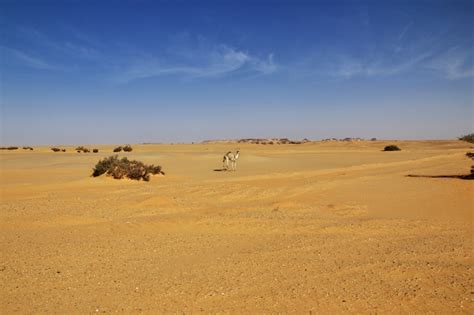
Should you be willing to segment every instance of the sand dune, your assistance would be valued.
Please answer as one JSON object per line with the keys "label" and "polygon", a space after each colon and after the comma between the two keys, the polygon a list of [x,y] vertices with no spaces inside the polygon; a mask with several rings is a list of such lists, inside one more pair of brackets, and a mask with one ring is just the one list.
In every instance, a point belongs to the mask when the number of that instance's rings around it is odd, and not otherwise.
{"label": "sand dune", "polygon": [[[65,153],[52,153],[47,146],[30,151],[1,151],[1,216],[0,242],[2,251],[0,308],[3,313],[181,312],[272,313],[360,312],[367,313],[473,313],[472,233],[474,194],[473,181],[450,178],[433,178],[427,176],[468,174],[472,162],[464,156],[471,145],[457,141],[403,141],[395,143],[403,149],[399,152],[381,152],[383,146],[392,142],[315,142],[302,145],[265,145],[225,143],[185,145],[135,145],[133,152],[119,154],[162,166],[167,176],[154,176],[149,183],[89,176],[98,159],[112,154],[113,145],[98,146],[100,153],[77,154],[70,146]],[[236,172],[221,172],[223,153],[240,148],[241,154]],[[422,177],[407,177],[408,173]]]}

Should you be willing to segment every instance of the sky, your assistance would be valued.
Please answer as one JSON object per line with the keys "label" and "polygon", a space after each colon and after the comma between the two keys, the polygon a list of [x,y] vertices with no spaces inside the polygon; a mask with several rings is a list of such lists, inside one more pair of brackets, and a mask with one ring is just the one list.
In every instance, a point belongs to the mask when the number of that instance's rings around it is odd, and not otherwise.
{"label": "sky", "polygon": [[318,139],[354,137],[388,139],[452,139],[474,131],[474,1],[464,1],[151,1],[21,1],[0,0],[0,65],[1,145],[192,142],[210,139],[266,138]]}

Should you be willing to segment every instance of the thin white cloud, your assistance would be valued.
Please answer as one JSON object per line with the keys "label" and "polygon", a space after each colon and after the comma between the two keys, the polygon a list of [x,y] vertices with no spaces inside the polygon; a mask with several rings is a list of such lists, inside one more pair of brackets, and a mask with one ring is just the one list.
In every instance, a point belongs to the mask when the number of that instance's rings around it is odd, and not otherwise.
{"label": "thin white cloud", "polygon": [[58,69],[58,68],[39,58],[30,55],[22,51],[4,46],[0,46],[1,51],[2,50],[6,60],[11,59],[24,66],[37,69],[44,70],[54,70]]}
{"label": "thin white cloud", "polygon": [[278,67],[274,62],[273,57],[273,53],[271,53],[266,60],[256,59],[254,58],[253,63],[254,61],[254,67],[257,72],[259,72],[263,74],[269,74],[273,73],[277,71]]}
{"label": "thin white cloud", "polygon": [[407,33],[410,28],[412,27],[413,23],[413,21],[409,21],[411,22],[408,22],[399,34],[398,37],[398,41],[404,40],[403,39]]}
{"label": "thin white cloud", "polygon": [[376,77],[391,76],[400,74],[414,70],[420,66],[432,56],[432,52],[425,52],[414,56],[392,60],[388,57],[380,57],[370,62],[366,62],[347,57],[340,57],[341,61],[336,64],[336,70],[332,72],[332,76],[346,78],[346,79],[359,76],[370,77]]}
{"label": "thin white cloud", "polygon": [[[261,59],[246,52],[234,49],[224,45],[218,45],[206,54],[200,53],[195,55],[199,57],[192,58],[171,64],[165,60],[154,57],[141,58],[130,65],[119,68],[119,73],[114,75],[112,81],[119,83],[127,83],[136,80],[162,76],[171,75],[175,75],[180,76],[185,79],[212,78],[227,76],[233,73],[248,72],[252,72],[264,75],[271,74],[277,70],[277,66],[273,60],[273,54],[270,54],[267,59]],[[194,56],[190,53],[189,56]]]}
{"label": "thin white cloud", "polygon": [[474,69],[472,52],[455,48],[443,53],[437,53],[433,51],[429,51],[410,56],[399,58],[395,61],[389,56],[380,57],[371,62],[366,62],[353,58],[345,56],[339,57],[338,61],[334,62],[334,69],[328,73],[332,76],[347,79],[355,77],[381,77],[398,75],[412,71],[427,69],[433,70],[447,79],[452,80],[468,78],[474,77]]}
{"label": "thin white cloud", "polygon": [[425,66],[442,74],[446,78],[450,80],[462,79],[466,78],[470,78],[474,77],[474,58],[472,50],[464,50],[459,47],[454,47],[434,58]]}
{"label": "thin white cloud", "polygon": [[17,32],[23,37],[38,46],[48,50],[50,52],[64,54],[76,58],[89,59],[91,60],[101,58],[101,52],[91,45],[89,40],[85,43],[85,36],[78,37],[77,33],[74,33],[74,36],[79,39],[74,42],[70,41],[53,40],[51,37],[35,29],[30,28],[20,27]]}

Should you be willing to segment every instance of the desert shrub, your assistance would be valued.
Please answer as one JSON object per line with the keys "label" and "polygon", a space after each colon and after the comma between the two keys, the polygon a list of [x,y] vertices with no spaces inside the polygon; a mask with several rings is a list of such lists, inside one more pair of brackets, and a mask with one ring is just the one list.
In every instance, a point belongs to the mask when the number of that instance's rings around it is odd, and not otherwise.
{"label": "desert shrub", "polygon": [[61,149],[61,152],[66,152],[66,149]]}
{"label": "desert shrub", "polygon": [[118,164],[118,158],[115,154],[115,156],[106,157],[98,162],[95,167],[94,167],[92,176],[96,177],[101,175],[105,173],[115,165]]}
{"label": "desert shrub", "polygon": [[159,174],[163,174],[164,176],[164,171],[163,173],[162,168],[163,167],[159,166],[150,165],[148,166],[147,167],[148,172],[154,175]]}
{"label": "desert shrub", "polygon": [[113,152],[121,152],[122,151],[122,147],[120,146],[115,148],[114,147]]}
{"label": "desert shrub", "polygon": [[105,174],[109,175],[116,179],[121,179],[125,177],[131,179],[138,180],[142,179],[145,181],[150,181],[150,175],[160,174],[164,174],[161,169],[161,166],[147,165],[139,161],[133,160],[129,160],[125,157],[119,159],[117,155],[102,159],[98,162],[93,170],[92,176],[96,177]]}
{"label": "desert shrub", "polygon": [[371,138],[371,141],[377,141],[377,138]]}
{"label": "desert shrub", "polygon": [[383,151],[399,151],[401,150],[398,146],[394,145],[389,145],[385,147]]}
{"label": "desert shrub", "polygon": [[8,149],[6,150],[16,150],[19,148],[15,146],[11,146],[6,148]]}
{"label": "desert shrub", "polygon": [[97,149],[93,149],[93,153],[98,153],[100,151]]}
{"label": "desert shrub", "polygon": [[26,146],[21,148],[25,149],[23,150],[33,150],[33,148],[31,147]]}
{"label": "desert shrub", "polygon": [[50,149],[54,152],[59,152],[62,150],[59,148],[54,147]]}
{"label": "desert shrub", "polygon": [[465,135],[464,135],[458,138],[459,140],[466,141],[472,143],[474,143],[474,133],[469,134]]}
{"label": "desert shrub", "polygon": [[121,149],[124,149],[122,150],[126,152],[130,152],[134,149],[129,145],[126,145]]}
{"label": "desert shrub", "polygon": [[83,146],[79,146],[74,149],[79,153],[83,152],[85,153],[89,153],[90,151],[89,149]]}
{"label": "desert shrub", "polygon": [[[470,175],[468,175],[469,180],[470,179],[474,179],[474,165],[471,166]],[[467,157],[472,159],[473,161],[474,159],[474,152],[467,152],[466,155]]]}

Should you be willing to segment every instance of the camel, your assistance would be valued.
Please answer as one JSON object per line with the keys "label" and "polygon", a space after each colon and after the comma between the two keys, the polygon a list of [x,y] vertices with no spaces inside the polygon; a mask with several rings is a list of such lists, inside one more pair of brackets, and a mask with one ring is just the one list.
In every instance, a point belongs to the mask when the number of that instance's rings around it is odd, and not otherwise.
{"label": "camel", "polygon": [[237,150],[235,154],[234,154],[230,151],[225,154],[223,158],[223,169],[227,171],[236,171],[237,165],[237,159],[238,159],[240,154],[238,150]]}

